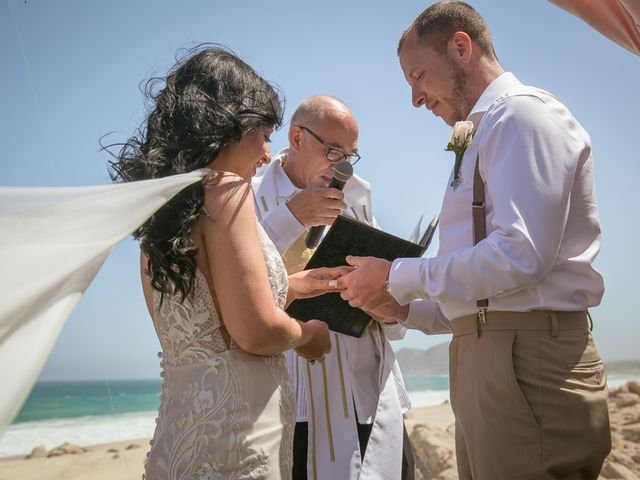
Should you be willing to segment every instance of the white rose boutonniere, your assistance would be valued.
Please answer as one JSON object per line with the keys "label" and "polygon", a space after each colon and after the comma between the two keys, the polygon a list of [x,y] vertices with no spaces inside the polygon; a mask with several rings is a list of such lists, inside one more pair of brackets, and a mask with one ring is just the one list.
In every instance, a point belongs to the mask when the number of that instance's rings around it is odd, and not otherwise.
{"label": "white rose boutonniere", "polygon": [[459,121],[454,124],[450,140],[445,149],[445,151],[451,151],[455,153],[454,176],[453,180],[450,185],[454,191],[455,191],[462,181],[462,177],[460,173],[461,162],[465,152],[473,137],[473,122],[469,121]]}

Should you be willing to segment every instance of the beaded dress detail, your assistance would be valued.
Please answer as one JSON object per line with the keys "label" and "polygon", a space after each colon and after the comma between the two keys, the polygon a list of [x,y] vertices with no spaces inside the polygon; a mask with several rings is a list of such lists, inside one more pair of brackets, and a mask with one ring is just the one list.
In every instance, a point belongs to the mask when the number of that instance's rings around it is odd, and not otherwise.
{"label": "beaded dress detail", "polygon": [[[293,431],[295,423],[295,396],[282,354],[271,356],[252,355],[240,349],[231,338],[216,308],[204,275],[197,269],[194,289],[183,302],[179,294],[166,294],[160,303],[160,292],[154,291],[153,321],[162,349],[163,384],[157,424],[145,468],[145,480],[279,479],[291,477]],[[258,223],[259,235],[275,303],[281,307],[285,307],[288,285],[286,270],[276,249]]]}

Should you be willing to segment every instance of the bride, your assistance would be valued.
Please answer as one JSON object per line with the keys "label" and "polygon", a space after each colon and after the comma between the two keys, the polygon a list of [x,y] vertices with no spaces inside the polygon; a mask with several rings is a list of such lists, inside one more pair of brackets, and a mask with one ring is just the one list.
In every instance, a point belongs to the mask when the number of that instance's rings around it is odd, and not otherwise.
{"label": "bride", "polygon": [[292,465],[292,443],[295,420],[295,398],[281,352],[292,348],[309,361],[321,360],[331,347],[326,323],[316,320],[303,323],[290,318],[283,309],[291,300],[322,294],[329,290],[329,281],[345,273],[342,269],[317,269],[288,277],[278,253],[256,220],[249,181],[261,164],[270,162],[269,135],[282,121],[281,103],[274,89],[250,67],[225,49],[209,48],[192,53],[169,72],[159,92],[150,94],[153,104],[144,129],[126,143],[112,164],[114,179],[125,182],[169,176],[208,167],[213,173],[179,193],[134,233],[141,243],[141,272],[144,294],[162,349],[163,382],[157,423],[145,469],[146,479],[199,479],[290,478]]}

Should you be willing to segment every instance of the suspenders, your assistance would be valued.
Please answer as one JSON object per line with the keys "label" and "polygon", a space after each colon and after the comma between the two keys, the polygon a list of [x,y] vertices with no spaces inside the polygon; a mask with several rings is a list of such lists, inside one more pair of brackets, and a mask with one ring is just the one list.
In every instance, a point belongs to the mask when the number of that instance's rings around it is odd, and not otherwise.
{"label": "suspenders", "polygon": [[[475,245],[486,238],[486,223],[485,200],[485,186],[479,172],[479,153],[476,159],[473,184],[472,219],[473,217],[473,240]],[[487,299],[477,300],[478,316],[478,320],[482,326],[486,324],[486,315],[489,303]]]}

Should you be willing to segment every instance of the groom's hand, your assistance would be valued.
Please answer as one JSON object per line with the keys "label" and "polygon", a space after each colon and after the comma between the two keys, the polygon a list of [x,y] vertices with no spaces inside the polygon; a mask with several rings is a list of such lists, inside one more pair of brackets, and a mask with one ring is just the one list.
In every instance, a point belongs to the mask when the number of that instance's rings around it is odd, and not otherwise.
{"label": "groom's hand", "polygon": [[386,260],[373,257],[358,257],[348,256],[346,259],[349,265],[356,267],[354,271],[338,279],[338,287],[343,290],[340,297],[349,302],[350,306],[363,309],[364,310],[373,311],[382,306],[396,301],[384,290],[384,284],[388,277],[391,266],[391,262]]}

